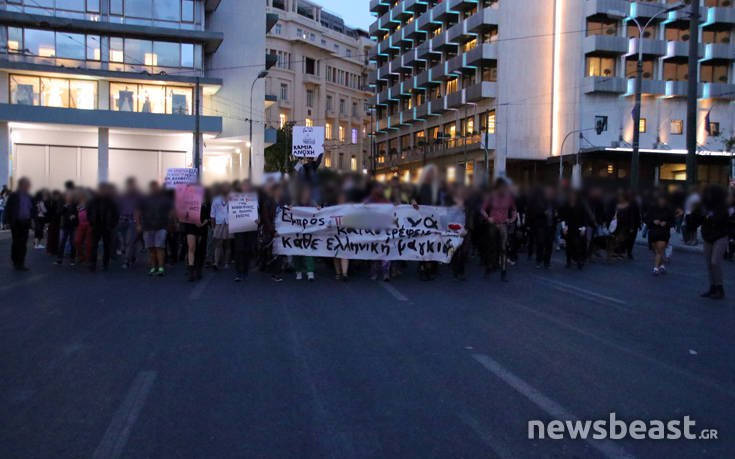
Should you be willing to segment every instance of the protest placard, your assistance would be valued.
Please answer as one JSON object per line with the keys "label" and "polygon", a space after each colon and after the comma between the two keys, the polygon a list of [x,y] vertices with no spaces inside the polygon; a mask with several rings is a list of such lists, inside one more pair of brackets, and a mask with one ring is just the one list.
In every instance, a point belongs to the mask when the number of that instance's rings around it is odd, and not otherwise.
{"label": "protest placard", "polygon": [[175,189],[177,185],[188,184],[197,184],[197,169],[193,168],[169,168],[166,173],[165,180],[165,187],[168,189]]}
{"label": "protest placard", "polygon": [[181,184],[176,186],[175,197],[175,206],[177,217],[182,223],[200,224],[201,210],[204,194],[204,189],[198,185],[193,185]]}
{"label": "protest placard", "polygon": [[295,255],[370,260],[436,261],[449,264],[456,249],[462,244],[464,236],[464,211],[457,208],[422,206],[417,209],[409,205],[394,206],[390,204],[348,204],[319,209],[311,207],[300,207],[282,208],[278,210],[276,220],[277,237],[274,241],[274,253],[282,255]]}
{"label": "protest placard", "polygon": [[232,234],[257,230],[258,210],[258,197],[256,192],[246,193],[235,194],[230,197],[229,204],[229,216],[228,220],[229,232]]}
{"label": "protest placard", "polygon": [[317,158],[324,152],[325,127],[297,126],[293,126],[292,156],[300,158]]}

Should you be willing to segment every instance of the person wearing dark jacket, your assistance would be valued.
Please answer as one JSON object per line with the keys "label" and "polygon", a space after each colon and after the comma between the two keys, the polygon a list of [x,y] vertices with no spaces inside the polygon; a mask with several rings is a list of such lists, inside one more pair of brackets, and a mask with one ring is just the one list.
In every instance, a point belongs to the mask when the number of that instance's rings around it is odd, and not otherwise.
{"label": "person wearing dark jacket", "polygon": [[24,176],[18,182],[18,187],[17,191],[10,194],[7,201],[4,214],[4,223],[10,227],[12,240],[11,249],[11,260],[15,269],[21,271],[28,271],[25,261],[29,232],[31,226],[31,222],[35,217],[35,207],[32,198],[29,193],[31,186],[30,180]]}
{"label": "person wearing dark jacket", "polygon": [[543,190],[537,190],[529,203],[527,210],[527,222],[529,229],[530,239],[529,246],[532,240],[536,256],[536,268],[545,267],[547,270],[550,266],[556,228],[558,214],[555,204],[556,198],[554,188],[548,187]]}
{"label": "person wearing dark jacket", "polygon": [[710,289],[701,296],[715,299],[723,299],[725,295],[724,290],[724,280],[722,264],[728,245],[728,211],[726,201],[726,193],[720,186],[710,185],[704,191],[702,200],[703,220],[701,228],[701,234],[704,241],[704,254],[707,265],[710,282]]}
{"label": "person wearing dark jacket", "polygon": [[666,247],[669,243],[671,230],[675,223],[675,211],[671,206],[667,196],[660,192],[655,198],[655,202],[650,208],[647,214],[647,222],[649,240],[649,244],[653,249],[655,254],[653,274],[657,276],[666,273],[666,268],[664,264],[665,253]]}
{"label": "person wearing dark jacket", "polygon": [[76,229],[79,223],[78,216],[77,205],[74,199],[73,192],[69,191],[65,195],[63,203],[59,210],[60,239],[57,254],[57,259],[56,264],[61,265],[65,254],[67,243],[71,245],[71,265],[75,266],[76,253],[74,243]]}
{"label": "person wearing dark jacket", "polygon": [[583,269],[587,253],[587,234],[588,228],[592,226],[592,220],[590,212],[577,191],[570,191],[565,204],[561,208],[559,212],[559,217],[561,221],[562,234],[566,241],[566,267],[571,269],[572,263],[576,263],[579,270]]}
{"label": "person wearing dark jacket", "polygon": [[111,185],[107,184],[101,184],[98,189],[98,193],[89,203],[87,207],[88,217],[92,232],[92,241],[89,265],[90,271],[95,271],[97,262],[97,253],[99,242],[102,241],[103,245],[103,269],[108,270],[111,255],[114,232],[119,220],[119,213],[118,206],[113,196],[113,189]]}

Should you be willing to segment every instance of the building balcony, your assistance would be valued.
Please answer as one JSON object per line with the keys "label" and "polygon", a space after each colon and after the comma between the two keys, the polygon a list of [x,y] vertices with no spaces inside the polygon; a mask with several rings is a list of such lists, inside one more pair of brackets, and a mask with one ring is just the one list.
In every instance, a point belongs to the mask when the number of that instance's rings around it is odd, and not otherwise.
{"label": "building balcony", "polygon": [[403,56],[403,65],[408,67],[409,69],[413,67],[417,60],[416,57],[416,50],[417,49],[413,48],[406,52]]}
{"label": "building balcony", "polygon": [[465,102],[477,102],[486,99],[493,99],[497,98],[497,83],[493,82],[483,81],[466,88],[465,93]]}
{"label": "building balcony", "polygon": [[390,69],[391,73],[395,74],[402,73],[411,73],[412,67],[404,64],[404,55],[399,55],[390,62]]}
{"label": "building balcony", "polygon": [[627,82],[625,78],[617,77],[594,76],[592,77],[585,77],[583,85],[583,89],[585,94],[594,93],[602,93],[625,94],[627,87]]}
{"label": "building balcony", "polygon": [[461,54],[454,57],[447,61],[447,65],[446,70],[449,75],[463,73],[474,73],[475,68],[467,64],[466,63],[466,54]]}
{"label": "building balcony", "polygon": [[422,12],[427,10],[427,4],[426,0],[404,0],[404,10],[414,12]]}
{"label": "building balcony", "polygon": [[404,44],[412,44],[412,40],[405,37],[405,29],[401,28],[400,30],[396,30],[390,37],[392,43],[398,46]]}
{"label": "building balcony", "polygon": [[[676,59],[674,58],[688,59],[689,53],[689,42],[677,41],[667,41],[667,50],[664,59]],[[704,48],[700,43],[698,57],[701,58],[704,54]]]}
{"label": "building balcony", "polygon": [[466,65],[474,66],[478,66],[496,61],[497,61],[498,49],[498,45],[494,43],[484,43],[477,46],[465,54],[466,59],[465,61]]}
{"label": "building balcony", "polygon": [[401,83],[401,94],[404,95],[410,95],[410,94],[415,88],[415,77],[408,77],[406,80]]}
{"label": "building balcony", "polygon": [[605,16],[613,18],[624,18],[628,16],[630,9],[630,2],[627,0],[587,0],[585,4],[585,17],[601,16]]}
{"label": "building balcony", "polygon": [[449,0],[449,4],[451,9],[459,11],[464,11],[478,5],[478,0]]}
{"label": "building balcony", "polygon": [[471,33],[480,33],[497,27],[499,23],[499,9],[491,7],[487,7],[480,10],[475,14],[466,20],[466,30]]}
{"label": "building balcony", "polygon": [[431,9],[432,19],[435,21],[444,21],[450,18],[450,17],[457,18],[460,12],[451,8],[450,1],[447,0],[440,3],[435,6]]}
{"label": "building balcony", "polygon": [[703,15],[705,19],[703,26],[706,27],[714,24],[731,25],[735,25],[735,8],[731,7],[709,7]]}
{"label": "building balcony", "polygon": [[455,49],[459,46],[457,42],[451,42],[448,38],[448,31],[446,31],[431,39],[431,46],[432,50],[436,50],[442,52],[447,49]]}
{"label": "building balcony", "polygon": [[371,12],[379,14],[383,14],[389,10],[391,6],[390,0],[370,0],[369,8]]}
{"label": "building balcony", "polygon": [[592,35],[584,38],[583,48],[585,54],[595,53],[598,54],[621,55],[626,54],[629,49],[629,40],[625,37],[618,36]]}
{"label": "building balcony", "polygon": [[404,37],[408,39],[413,40],[426,34],[427,33],[422,31],[417,28],[417,22],[413,21],[405,26],[402,30],[404,31]]}
{"label": "building balcony", "polygon": [[[641,93],[645,95],[666,95],[666,82],[662,80],[643,79],[641,87]],[[635,94],[636,78],[630,78],[627,82],[627,89],[625,95],[630,96]]]}
{"label": "building balcony", "polygon": [[699,55],[704,57],[701,59],[705,61],[712,60],[735,60],[735,46],[729,43],[713,43],[711,44],[706,44],[704,47],[704,52]]}
{"label": "building balcony", "polygon": [[430,69],[430,78],[434,81],[443,80],[447,80],[457,76],[447,71],[448,64],[447,62],[443,62],[436,65]]}
{"label": "building balcony", "polygon": [[415,121],[423,121],[427,119],[430,109],[430,104],[431,103],[427,102],[425,103],[420,105],[416,107],[415,106],[414,116]]}
{"label": "building balcony", "polygon": [[447,109],[455,108],[459,108],[465,104],[465,90],[459,90],[454,92],[447,95],[446,98],[446,105]]}
{"label": "building balcony", "polygon": [[630,38],[629,41],[629,46],[627,55],[638,55],[639,42],[644,56],[656,56],[661,57],[666,55],[667,47],[667,42],[662,40]]}
{"label": "building balcony", "polygon": [[735,84],[725,83],[703,83],[703,93],[702,97],[706,99],[711,98],[730,100],[730,101],[735,100]]}
{"label": "building balcony", "polygon": [[322,80],[320,76],[312,74],[304,73],[303,76],[303,80],[304,84],[322,85]]}
{"label": "building balcony", "polygon": [[412,123],[416,121],[415,116],[415,110],[416,109],[413,108],[402,111],[400,115],[401,117],[402,123],[406,124],[408,123]]}
{"label": "building balcony", "polygon": [[419,16],[416,20],[416,29],[425,32],[430,32],[436,29],[440,25],[432,21],[433,18],[432,13],[433,12],[429,11]]}
{"label": "building balcony", "polygon": [[421,59],[425,59],[432,54],[436,55],[440,55],[441,51],[433,49],[432,44],[432,40],[427,40],[416,48],[416,52],[417,58]]}
{"label": "building balcony", "polygon": [[447,41],[451,43],[464,43],[476,37],[476,33],[468,32],[467,27],[467,21],[460,21],[460,22],[451,27],[447,31]]}
{"label": "building balcony", "polygon": [[430,110],[429,114],[437,116],[447,111],[446,102],[446,98],[442,96],[438,97],[440,98],[435,99],[430,102]]}
{"label": "building balcony", "polygon": [[629,16],[633,18],[651,18],[658,14],[657,20],[666,20],[666,15],[659,13],[668,6],[660,2],[643,1],[639,0],[630,2],[630,9]]}
{"label": "building balcony", "polygon": [[[665,96],[673,98],[674,97],[688,97],[688,81],[665,81]],[[698,86],[698,98],[701,98],[703,93],[703,84],[699,83]]]}

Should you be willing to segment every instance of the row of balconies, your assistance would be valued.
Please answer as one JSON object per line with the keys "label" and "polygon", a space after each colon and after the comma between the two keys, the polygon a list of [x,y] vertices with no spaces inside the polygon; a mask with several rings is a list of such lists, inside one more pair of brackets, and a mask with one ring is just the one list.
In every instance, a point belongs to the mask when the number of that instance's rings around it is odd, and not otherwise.
{"label": "row of balconies", "polygon": [[461,152],[465,150],[476,150],[484,148],[483,138],[487,139],[487,147],[490,151],[496,149],[496,134],[489,134],[479,133],[460,137],[433,139],[419,145],[401,147],[392,154],[388,151],[380,151],[378,155],[384,157],[384,162],[379,164],[380,168],[392,167],[421,161],[425,158],[430,159],[440,156],[448,155]]}
{"label": "row of balconies", "polygon": [[[585,6],[585,11],[586,17],[590,17],[600,15],[617,18],[625,18],[629,17],[634,18],[649,18],[659,13],[667,5],[663,3],[639,1],[619,0],[587,0]],[[703,11],[704,27],[715,23],[735,25],[735,8],[731,7],[717,6],[707,8]],[[673,20],[683,20],[688,21],[688,13],[686,9],[671,12],[668,17],[662,17],[662,19]]]}
{"label": "row of balconies", "polygon": [[[424,50],[424,54],[432,52],[439,52],[448,46],[456,47],[461,43],[472,39],[480,33],[498,25],[498,10],[488,6],[467,19],[456,24],[432,39],[428,39],[420,45]],[[401,45],[413,45],[417,37],[421,34],[426,37],[431,30],[435,29],[437,25],[436,21],[441,20],[434,15],[439,13],[436,8],[443,6],[447,8],[448,3],[444,2],[421,16],[416,20],[391,34],[378,43],[370,53],[369,58],[374,61],[378,55],[388,55],[390,49],[401,51]]]}
{"label": "row of balconies", "polygon": [[[457,17],[461,12],[478,4],[478,0],[445,0],[426,11],[427,5],[426,1],[422,0],[402,0],[397,3],[395,7],[391,7],[383,2],[371,2],[371,11],[379,14],[378,19],[370,26],[369,31],[370,35],[380,38],[391,32],[399,25],[410,17],[415,17],[415,13],[426,12],[416,18],[415,22],[419,22],[421,26],[425,27],[433,21],[440,21],[442,22],[451,16]],[[436,28],[436,22],[428,30],[432,30]],[[381,8],[373,9],[373,3]]]}
{"label": "row of balconies", "polygon": [[[689,51],[689,43],[681,41],[669,41],[649,39],[630,38],[615,36],[593,35],[584,38],[583,47],[585,54],[598,53],[617,55],[637,55],[639,44],[644,55],[661,57],[665,59],[676,58],[688,59]],[[735,45],[728,43],[713,43],[709,44],[700,44],[699,51],[699,58],[705,60],[735,60]]]}
{"label": "row of balconies", "polygon": [[[584,93],[609,93],[630,96],[635,94],[635,78],[607,77],[586,77],[583,86]],[[670,97],[686,97],[688,93],[688,81],[675,81],[653,80],[643,79],[642,84],[642,94],[651,96]],[[731,100],[735,100],[735,84],[725,83],[698,83],[698,98],[713,98]]]}
{"label": "row of balconies", "polygon": [[408,109],[387,117],[378,121],[376,127],[379,131],[399,128],[401,126],[407,126],[412,123],[424,121],[432,116],[438,116],[450,110],[460,108],[469,103],[476,103],[486,99],[492,99],[497,97],[497,84],[493,82],[481,82],[449,94],[424,103],[418,106]]}
{"label": "row of balconies", "polygon": [[[422,88],[435,82],[455,77],[459,72],[473,72],[477,67],[497,60],[498,53],[497,44],[493,43],[482,43],[465,53],[460,54],[425,71],[413,78],[416,82],[412,88]],[[430,52],[426,52],[421,46],[395,58],[378,69],[369,73],[368,80],[372,82],[389,80],[393,76],[412,73],[414,64],[418,61],[424,61]]]}

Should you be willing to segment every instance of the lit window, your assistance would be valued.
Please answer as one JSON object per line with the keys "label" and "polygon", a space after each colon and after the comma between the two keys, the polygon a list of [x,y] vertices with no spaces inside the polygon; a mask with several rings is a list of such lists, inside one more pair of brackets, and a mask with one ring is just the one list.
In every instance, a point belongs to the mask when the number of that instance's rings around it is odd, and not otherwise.
{"label": "lit window", "polygon": [[671,134],[676,135],[682,135],[683,133],[683,120],[671,120],[670,125],[670,130]]}
{"label": "lit window", "polygon": [[647,119],[645,118],[640,118],[639,129],[640,133],[646,133],[647,129]]}
{"label": "lit window", "polygon": [[326,123],[325,128],[325,136],[327,140],[331,140],[332,138],[332,124],[328,123]]}
{"label": "lit window", "polygon": [[331,155],[327,154],[324,157],[324,163],[325,167],[330,168],[332,165]]}
{"label": "lit window", "polygon": [[343,126],[339,126],[338,130],[339,136],[339,141],[341,142],[345,142],[345,129]]}
{"label": "lit window", "polygon": [[357,159],[355,155],[352,155],[350,161],[350,168],[352,171],[356,171],[357,169]]}
{"label": "lit window", "polygon": [[41,106],[53,107],[68,108],[69,104],[69,81],[64,79],[48,78],[41,78]]}
{"label": "lit window", "polygon": [[305,121],[305,126],[308,127],[313,127],[313,123],[312,119],[308,118],[306,118]]}
{"label": "lit window", "polygon": [[287,117],[285,114],[281,113],[280,115],[279,113],[279,118],[280,128],[284,128],[287,122]]}

